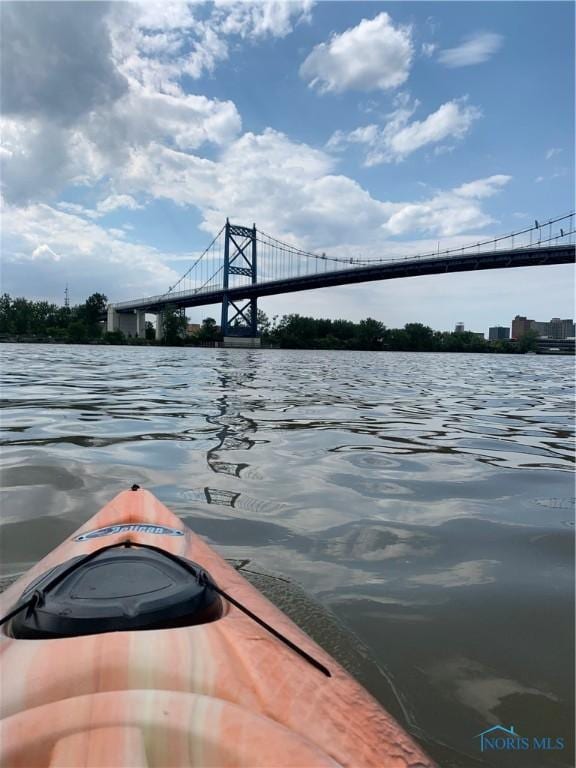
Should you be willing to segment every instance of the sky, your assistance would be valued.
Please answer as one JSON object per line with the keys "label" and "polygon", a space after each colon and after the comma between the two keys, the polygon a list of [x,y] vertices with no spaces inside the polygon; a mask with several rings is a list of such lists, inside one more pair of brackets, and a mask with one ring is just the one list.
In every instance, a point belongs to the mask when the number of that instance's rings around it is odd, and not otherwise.
{"label": "sky", "polygon": [[[66,283],[72,304],[99,290],[115,302],[164,292],[184,272],[229,217],[232,222],[258,228],[310,250],[337,256],[376,258],[487,239],[574,210],[574,5],[569,2],[241,2],[219,0],[213,3],[1,2],[1,89],[2,292],[63,303]],[[574,316],[574,267],[555,266],[401,279],[263,298],[258,305],[271,316],[290,313],[357,320],[370,315],[391,328],[418,321],[444,331],[463,321],[467,329],[486,332],[490,325],[509,325],[516,313],[539,320]],[[219,314],[218,306],[187,311],[192,321]]]}

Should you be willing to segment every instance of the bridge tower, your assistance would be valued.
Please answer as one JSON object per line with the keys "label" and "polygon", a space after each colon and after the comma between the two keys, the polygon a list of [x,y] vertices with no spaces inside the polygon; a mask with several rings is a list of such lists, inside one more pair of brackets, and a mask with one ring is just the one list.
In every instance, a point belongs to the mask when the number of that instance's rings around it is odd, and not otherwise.
{"label": "bridge tower", "polygon": [[231,224],[227,218],[225,230],[223,276],[223,291],[221,325],[221,330],[225,346],[234,346],[251,347],[260,345],[257,329],[257,301],[256,297],[242,301],[236,302],[229,297],[230,277],[235,275],[250,278],[252,285],[257,283],[257,233],[255,224],[250,228]]}

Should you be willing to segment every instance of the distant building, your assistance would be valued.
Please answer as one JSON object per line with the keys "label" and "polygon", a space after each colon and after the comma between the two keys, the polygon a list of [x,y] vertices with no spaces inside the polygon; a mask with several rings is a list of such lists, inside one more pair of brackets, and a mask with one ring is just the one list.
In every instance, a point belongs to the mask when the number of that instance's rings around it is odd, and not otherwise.
{"label": "distant building", "polygon": [[539,338],[537,342],[537,351],[542,354],[565,354],[574,355],[576,352],[576,342],[574,338],[561,339],[545,338]]}
{"label": "distant building", "polygon": [[531,320],[521,316],[517,316],[512,322],[512,338],[519,339],[529,331],[536,332],[541,338],[562,340],[574,338],[576,335],[575,325],[573,319],[569,319],[553,318],[549,321],[539,321]]}
{"label": "distant building", "polygon": [[535,331],[540,337],[547,338],[550,330],[548,322],[535,321],[531,321],[531,330]]}
{"label": "distant building", "polygon": [[568,319],[552,318],[548,324],[548,333],[546,334],[549,338],[562,340],[576,337],[575,336],[575,325],[573,319]]}
{"label": "distant building", "polygon": [[188,323],[186,329],[186,333],[189,337],[190,336],[194,335],[200,330],[201,326],[200,324],[192,323]]}
{"label": "distant building", "polygon": [[510,340],[510,330],[508,327],[497,326],[489,328],[489,341],[504,340]]}
{"label": "distant building", "polygon": [[457,322],[455,326],[454,333],[464,333],[465,329],[465,327],[463,322]]}
{"label": "distant building", "polygon": [[532,325],[535,321],[531,320],[524,316],[517,315],[512,322],[512,339],[517,340],[521,338],[526,335],[529,331],[533,330]]}

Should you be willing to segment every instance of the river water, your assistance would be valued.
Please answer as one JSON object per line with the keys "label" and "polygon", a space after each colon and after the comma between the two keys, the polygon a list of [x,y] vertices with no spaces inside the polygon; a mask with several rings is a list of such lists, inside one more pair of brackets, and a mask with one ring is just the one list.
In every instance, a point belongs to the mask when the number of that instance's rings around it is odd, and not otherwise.
{"label": "river water", "polygon": [[[27,569],[121,490],[135,482],[149,489],[229,558],[249,559],[252,568],[292,579],[331,614],[366,660],[365,684],[443,766],[572,766],[573,680],[573,361],[557,357],[306,351],[191,349],[7,344],[0,347],[3,384],[1,575],[5,580]],[[477,734],[499,723],[523,735],[565,739],[565,750],[481,753]]]}

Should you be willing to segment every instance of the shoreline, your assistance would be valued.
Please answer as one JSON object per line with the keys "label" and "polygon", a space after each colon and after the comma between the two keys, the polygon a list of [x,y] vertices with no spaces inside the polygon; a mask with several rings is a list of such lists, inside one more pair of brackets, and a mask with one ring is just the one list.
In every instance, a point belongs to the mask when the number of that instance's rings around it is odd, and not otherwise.
{"label": "shoreline", "polygon": [[[473,354],[502,356],[535,355],[549,357],[575,357],[575,351],[556,350],[530,351],[525,352],[513,350],[505,351],[488,349],[482,350],[454,350],[404,349],[377,349],[341,348],[326,346],[313,346],[307,347],[274,345],[265,344],[251,349],[276,350],[318,351],[349,352],[372,352],[385,353],[404,352],[428,354]],[[72,346],[125,347],[144,347],[180,349],[192,348],[197,349],[225,349],[238,348],[225,346],[222,342],[185,343],[177,344],[158,343],[150,340],[126,340],[116,343],[104,340],[81,341],[81,342],[29,337],[12,337],[8,338],[0,338],[0,344],[35,344],[53,346],[59,345]]]}

